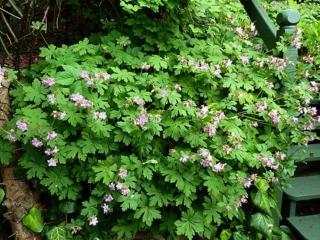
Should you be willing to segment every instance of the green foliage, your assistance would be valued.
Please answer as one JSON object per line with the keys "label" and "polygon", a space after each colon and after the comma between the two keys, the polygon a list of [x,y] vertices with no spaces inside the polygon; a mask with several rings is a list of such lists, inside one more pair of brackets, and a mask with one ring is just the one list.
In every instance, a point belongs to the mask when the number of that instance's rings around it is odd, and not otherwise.
{"label": "green foliage", "polygon": [[[49,223],[44,232],[49,240],[74,239],[80,240],[95,239],[133,239],[136,234],[146,233],[170,239],[198,238],[211,239],[271,239],[281,234],[273,226],[272,211],[275,207],[274,193],[276,188],[284,186],[294,170],[294,160],[284,155],[289,144],[305,144],[316,135],[312,132],[301,130],[318,121],[307,101],[319,96],[317,79],[318,65],[298,63],[297,81],[285,91],[281,90],[286,80],[286,67],[289,63],[279,58],[271,58],[264,49],[256,49],[261,40],[257,38],[240,3],[224,0],[166,1],[122,0],[121,4],[126,21],[120,17],[106,24],[107,33],[95,36],[93,40],[86,39],[74,45],[57,47],[52,45],[42,49],[40,55],[43,60],[21,73],[21,81],[14,81],[11,93],[13,100],[13,117],[1,133],[0,160],[2,164],[9,164],[13,150],[13,141],[21,148],[22,155],[18,163],[28,179],[33,181],[38,190],[52,197],[48,203],[49,213],[44,220]],[[309,70],[309,78],[304,77],[305,70]],[[29,223],[38,218],[30,217]]]}
{"label": "green foliage", "polygon": [[22,221],[23,225],[33,231],[39,233],[43,231],[44,225],[43,219],[41,211],[37,208],[36,207],[32,207],[27,214],[23,217]]}

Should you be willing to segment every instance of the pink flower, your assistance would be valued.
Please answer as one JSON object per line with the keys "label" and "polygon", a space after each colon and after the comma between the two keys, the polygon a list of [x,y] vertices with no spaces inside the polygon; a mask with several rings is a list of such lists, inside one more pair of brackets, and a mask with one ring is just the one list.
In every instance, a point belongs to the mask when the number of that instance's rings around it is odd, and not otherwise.
{"label": "pink flower", "polygon": [[33,138],[31,142],[34,147],[39,148],[43,146],[43,144],[39,139],[35,138]]}
{"label": "pink flower", "polygon": [[89,217],[88,221],[89,219],[89,225],[94,226],[96,226],[98,223],[99,222],[97,217],[96,216],[93,216]]}
{"label": "pink flower", "polygon": [[108,203],[114,200],[113,199],[113,198],[111,194],[109,194],[104,197],[104,201]]}
{"label": "pink flower", "polygon": [[248,64],[249,63],[249,59],[248,56],[243,56],[245,55],[239,57],[240,61],[244,64]]}
{"label": "pink flower", "polygon": [[246,188],[250,188],[252,185],[252,179],[247,179],[246,181],[245,179],[244,186]]}
{"label": "pink flower", "polygon": [[110,74],[109,74],[105,72],[106,73],[102,73],[102,77],[104,81],[105,80],[106,81],[110,79]]}
{"label": "pink flower", "polygon": [[295,123],[298,123],[299,119],[296,117],[292,117],[292,121]]}
{"label": "pink flower", "polygon": [[240,38],[247,39],[248,37],[243,28],[241,27],[237,27],[235,31],[236,31],[237,34]]}
{"label": "pink flower", "polygon": [[54,85],[55,83],[55,82],[54,78],[48,77],[47,77],[42,80],[42,84],[46,87],[50,87]]}
{"label": "pink flower", "polygon": [[151,65],[144,63],[145,64],[141,65],[140,69],[141,67],[141,71],[142,70],[148,71],[151,67]]}
{"label": "pink flower", "polygon": [[54,94],[49,94],[47,97],[50,104],[52,104],[56,103],[56,98]]}
{"label": "pink flower", "polygon": [[312,116],[318,115],[317,114],[317,108],[316,107],[312,107],[308,109],[307,112]]}
{"label": "pink flower", "polygon": [[232,65],[232,61],[229,59],[228,59],[223,62],[226,68],[227,66],[227,68],[230,67]]}
{"label": "pink flower", "polygon": [[274,84],[272,82],[268,82],[267,84],[267,88],[272,89],[274,88]]}
{"label": "pink flower", "polygon": [[307,78],[311,75],[309,73],[306,69],[303,74],[304,77]]}
{"label": "pink flower", "polygon": [[142,129],[145,125],[149,120],[149,119],[148,115],[142,112],[141,112],[140,116],[139,116],[133,120],[134,124],[140,126]]}
{"label": "pink flower", "polygon": [[256,105],[256,107],[257,111],[261,112],[265,110],[267,108],[267,104],[264,102],[262,102]]}
{"label": "pink flower", "polygon": [[93,114],[93,118],[97,120],[105,120],[107,117],[106,112],[94,112]]}
{"label": "pink flower", "polygon": [[92,78],[88,78],[87,81],[87,85],[90,87],[94,85],[94,79]]}
{"label": "pink flower", "polygon": [[96,79],[97,79],[101,78],[101,74],[100,73],[96,73],[94,74]]}
{"label": "pink flower", "polygon": [[104,203],[102,207],[103,211],[104,214],[107,215],[109,213],[110,209],[108,205]]}
{"label": "pink flower", "polygon": [[217,128],[215,124],[211,124],[208,126],[203,128],[203,131],[209,134],[207,135],[210,137],[212,137],[216,135]]}
{"label": "pink flower", "polygon": [[130,189],[126,187],[126,188],[121,189],[121,195],[126,196],[130,193]]}
{"label": "pink flower", "polygon": [[53,140],[57,137],[57,133],[54,131],[52,131],[48,133],[46,139],[49,140]]}
{"label": "pink flower", "polygon": [[47,161],[48,162],[48,166],[51,167],[56,167],[58,162],[56,159],[55,159],[52,158]]}
{"label": "pink flower", "polygon": [[187,155],[182,155],[180,158],[180,162],[185,163],[189,160],[189,156]]}
{"label": "pink flower", "polygon": [[50,148],[46,149],[45,152],[46,155],[49,156],[53,155],[59,151],[60,150],[56,147],[52,148],[53,149]]}
{"label": "pink flower", "polygon": [[206,157],[210,156],[210,154],[209,150],[204,148],[200,148],[198,151],[199,155],[204,158],[208,158]]}
{"label": "pink flower", "polygon": [[219,77],[221,77],[221,70],[219,65],[216,65],[212,71],[213,75]]}
{"label": "pink flower", "polygon": [[200,118],[205,118],[209,112],[209,110],[207,106],[202,105],[200,110],[197,112],[197,116]]}
{"label": "pink flower", "polygon": [[280,117],[277,112],[276,110],[271,110],[268,114],[271,118],[273,123],[276,124],[278,124],[280,121]]}
{"label": "pink flower", "polygon": [[74,102],[76,106],[79,106],[83,108],[88,108],[92,107],[92,102],[88,100],[87,100],[81,95],[79,93],[75,93],[70,96],[70,99]]}
{"label": "pink flower", "polygon": [[201,160],[200,164],[202,165],[200,166],[206,167],[210,167],[212,164],[212,157],[210,156],[207,157]]}
{"label": "pink flower", "polygon": [[121,179],[125,179],[127,176],[127,170],[122,168],[121,167],[118,174]]}
{"label": "pink flower", "polygon": [[89,72],[87,71],[81,71],[80,76],[80,77],[85,79],[89,78]]}
{"label": "pink flower", "polygon": [[214,172],[219,172],[223,171],[226,164],[218,163],[216,164],[214,164],[212,168]]}
{"label": "pink flower", "polygon": [[19,119],[16,123],[17,128],[23,132],[26,132],[28,130],[28,126],[27,122],[20,120]]}
{"label": "pink flower", "polygon": [[242,204],[246,204],[248,201],[248,196],[242,196],[240,200],[240,201]]}
{"label": "pink flower", "polygon": [[110,190],[114,191],[116,188],[115,183],[111,182],[108,186]]}
{"label": "pink flower", "polygon": [[261,50],[263,48],[261,44],[256,44],[254,47],[255,50]]}
{"label": "pink flower", "polygon": [[141,97],[137,96],[135,98],[134,96],[133,102],[140,106],[143,105],[144,105],[144,101]]}

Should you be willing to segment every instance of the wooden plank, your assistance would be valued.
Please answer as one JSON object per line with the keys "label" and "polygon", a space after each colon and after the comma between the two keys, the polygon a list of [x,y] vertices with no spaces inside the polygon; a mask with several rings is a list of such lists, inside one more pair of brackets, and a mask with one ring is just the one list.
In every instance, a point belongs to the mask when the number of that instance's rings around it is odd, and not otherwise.
{"label": "wooden plank", "polygon": [[320,214],[316,214],[318,215],[301,216],[297,217],[291,217],[287,219],[288,222],[290,227],[294,229],[300,236],[301,237],[306,240],[319,240],[320,238]]}
{"label": "wooden plank", "polygon": [[314,176],[295,177],[290,180],[290,185],[291,183],[292,187],[287,188],[284,192],[287,197],[292,201],[302,201],[307,200],[320,199],[320,175],[312,175]]}
{"label": "wooden plank", "polygon": [[310,144],[306,146],[302,146],[294,145],[289,147],[288,152],[288,157],[290,157],[294,159],[294,160],[298,162],[305,161],[320,161],[320,144]]}

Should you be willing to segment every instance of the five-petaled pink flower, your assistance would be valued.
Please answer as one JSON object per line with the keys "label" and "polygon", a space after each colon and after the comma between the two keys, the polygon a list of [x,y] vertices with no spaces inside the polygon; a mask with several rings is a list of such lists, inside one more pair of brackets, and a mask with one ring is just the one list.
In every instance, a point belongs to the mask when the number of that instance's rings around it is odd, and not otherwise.
{"label": "five-petaled pink flower", "polygon": [[46,139],[49,140],[53,140],[57,137],[57,133],[54,131],[50,131],[52,132],[48,132]]}
{"label": "five-petaled pink flower", "polygon": [[96,226],[98,223],[99,222],[97,216],[93,216],[89,217],[88,221],[89,219],[89,225],[94,226]]}
{"label": "five-petaled pink flower", "polygon": [[267,107],[267,106],[266,102],[262,102],[256,105],[256,107],[257,111],[261,112],[265,110]]}
{"label": "five-petaled pink flower", "polygon": [[43,145],[42,141],[41,141],[37,138],[33,138],[31,142],[33,146],[37,148],[41,148]]}
{"label": "five-petaled pink flower", "polygon": [[55,83],[55,82],[54,78],[48,77],[47,77],[42,80],[42,84],[46,87],[50,87],[54,85]]}
{"label": "five-petaled pink flower", "polygon": [[110,209],[108,205],[104,203],[102,206],[103,212],[106,216],[109,212],[110,210]]}
{"label": "five-petaled pink flower", "polygon": [[17,128],[23,132],[26,132],[28,130],[28,126],[27,122],[26,122],[22,120],[18,120],[16,123]]}
{"label": "five-petaled pink flower", "polygon": [[58,162],[56,159],[52,158],[47,161],[48,162],[48,166],[51,167],[56,167]]}
{"label": "five-petaled pink flower", "polygon": [[215,172],[219,172],[223,171],[226,164],[224,163],[225,164],[219,163],[217,163],[212,166],[212,170]]}
{"label": "five-petaled pink flower", "polygon": [[125,179],[127,176],[127,170],[122,168],[121,167],[118,174],[120,178]]}

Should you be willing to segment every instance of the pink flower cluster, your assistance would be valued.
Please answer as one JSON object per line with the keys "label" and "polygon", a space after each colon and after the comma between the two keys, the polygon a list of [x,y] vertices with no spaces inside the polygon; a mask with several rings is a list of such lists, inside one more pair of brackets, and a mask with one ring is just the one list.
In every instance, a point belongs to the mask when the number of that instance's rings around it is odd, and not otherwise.
{"label": "pink flower cluster", "polygon": [[50,140],[54,140],[57,136],[57,133],[54,131],[50,131],[52,132],[48,132],[46,139],[50,141]]}
{"label": "pink flower cluster", "polygon": [[33,138],[31,142],[33,146],[37,148],[41,148],[43,145],[42,141],[41,141],[37,138]]}
{"label": "pink flower cluster", "polygon": [[258,103],[256,106],[256,110],[260,112],[264,111],[264,109],[265,111],[267,107],[267,103],[265,102],[260,102],[262,103]]}
{"label": "pink flower cluster", "polygon": [[189,160],[189,156],[184,154],[184,156],[183,154],[180,158],[180,162],[185,163]]}
{"label": "pink flower cluster", "polygon": [[298,110],[300,113],[305,114],[310,114],[312,116],[316,116],[318,112],[316,107],[312,107],[308,108],[304,107],[300,107]]}
{"label": "pink flower cluster", "polygon": [[88,100],[87,100],[79,93],[75,93],[70,96],[70,99],[74,102],[76,106],[79,106],[83,108],[88,108],[92,107],[92,102]]}
{"label": "pink flower cluster", "polygon": [[320,86],[320,84],[314,81],[311,81],[310,83],[309,90],[312,92],[319,92]]}
{"label": "pink flower cluster", "polygon": [[120,168],[119,173],[118,174],[121,179],[125,179],[126,178],[128,173],[126,169]]}
{"label": "pink flower cluster", "polygon": [[244,64],[249,64],[249,57],[247,56],[243,55],[239,57],[239,60]]}
{"label": "pink flower cluster", "polygon": [[277,111],[275,110],[271,110],[268,114],[274,124],[278,124],[280,121],[280,116],[279,116]]}
{"label": "pink flower cluster", "polygon": [[99,222],[97,216],[92,216],[88,218],[89,224],[89,225],[94,226],[96,226]]}
{"label": "pink flower cluster", "polygon": [[42,84],[46,87],[50,87],[54,85],[55,85],[55,79],[50,77],[47,77],[42,80]]}
{"label": "pink flower cluster", "polygon": [[140,106],[144,105],[144,101],[140,96],[136,96],[135,98],[134,96],[133,102],[138,105]]}
{"label": "pink flower cluster", "polygon": [[300,49],[302,46],[301,37],[302,39],[302,33],[301,29],[297,28],[295,31],[294,38],[293,36],[292,44],[295,48]]}
{"label": "pink flower cluster", "polygon": [[52,158],[50,158],[47,162],[49,167],[56,167],[58,162],[56,159]]}
{"label": "pink flower cluster", "polygon": [[218,126],[219,123],[225,116],[224,112],[220,111],[221,112],[218,112],[212,121],[209,125],[203,128],[203,131],[207,133],[208,133],[209,137],[212,137],[216,135],[216,133]]}
{"label": "pink flower cluster", "polygon": [[208,107],[203,105],[202,105],[200,109],[197,113],[197,117],[202,118],[204,118],[208,115],[209,111]]}
{"label": "pink flower cluster", "polygon": [[215,65],[212,69],[212,71],[213,75],[217,77],[221,77],[221,70],[220,65]]}
{"label": "pink flower cluster", "polygon": [[56,147],[52,148],[50,148],[46,149],[44,153],[48,156],[50,156],[55,154],[60,150]]}
{"label": "pink flower cluster", "polygon": [[223,171],[226,164],[218,163],[213,163],[213,159],[208,149],[202,148],[201,147],[198,151],[198,153],[202,158],[201,162],[199,163],[204,167],[211,167],[214,172],[219,172]]}
{"label": "pink flower cluster", "polygon": [[268,167],[274,170],[277,170],[279,166],[280,165],[276,163],[274,158],[272,157],[267,157],[262,154],[259,154],[259,159],[263,166]]}
{"label": "pink flower cluster", "polygon": [[117,183],[116,188],[116,189],[120,191],[121,195],[126,196],[130,193],[130,190],[125,184],[121,183]]}
{"label": "pink flower cluster", "polygon": [[287,66],[288,64],[288,60],[286,59],[274,57],[272,56],[273,57],[269,57],[268,62],[267,62],[269,66],[274,66],[276,67],[278,71],[282,72]]}
{"label": "pink flower cluster", "polygon": [[314,57],[310,55],[306,55],[308,56],[304,56],[303,59],[305,63],[309,64],[313,64],[314,62]]}
{"label": "pink flower cluster", "polygon": [[106,81],[110,79],[110,74],[109,74],[105,72],[106,73],[98,73],[98,72],[96,73],[92,76],[91,77],[88,71],[81,71],[80,73],[80,77],[86,80],[88,86],[92,86],[96,80],[104,79],[102,80]]}
{"label": "pink flower cluster", "polygon": [[143,111],[142,111],[138,117],[133,120],[133,123],[136,125],[140,126],[142,129],[145,125],[149,120],[149,118],[147,114]]}
{"label": "pink flower cluster", "polygon": [[16,123],[16,126],[20,131],[25,132],[28,130],[28,126],[27,122],[22,120],[18,120]]}

